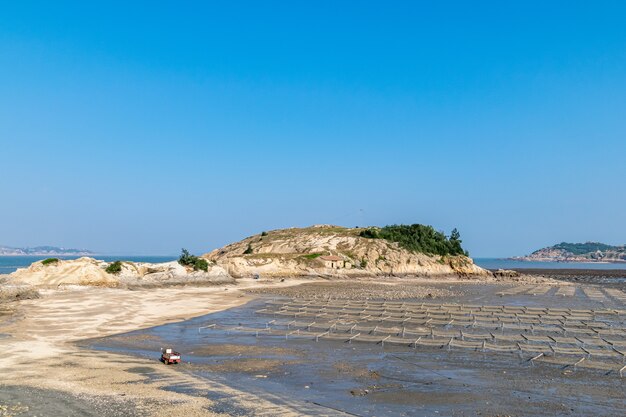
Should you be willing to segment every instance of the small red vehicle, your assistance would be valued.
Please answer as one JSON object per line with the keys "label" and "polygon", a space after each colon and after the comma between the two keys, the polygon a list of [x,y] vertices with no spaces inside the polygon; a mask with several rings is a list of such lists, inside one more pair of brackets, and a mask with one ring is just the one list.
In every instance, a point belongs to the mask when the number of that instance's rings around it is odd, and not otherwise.
{"label": "small red vehicle", "polygon": [[161,361],[166,364],[179,364],[181,360],[181,356],[179,352],[177,352],[170,348],[165,348],[167,349],[162,349]]}

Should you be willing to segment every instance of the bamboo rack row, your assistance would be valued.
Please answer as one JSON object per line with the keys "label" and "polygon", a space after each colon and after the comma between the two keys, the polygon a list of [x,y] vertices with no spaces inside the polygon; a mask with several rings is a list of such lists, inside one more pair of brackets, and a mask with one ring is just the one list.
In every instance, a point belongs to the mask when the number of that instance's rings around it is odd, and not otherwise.
{"label": "bamboo rack row", "polygon": [[[332,327],[338,331],[344,331],[348,333],[360,332],[365,333],[382,333],[425,336],[425,335],[477,339],[490,339],[552,343],[566,345],[596,346],[610,348],[614,348],[626,350],[626,339],[622,340],[612,339],[596,336],[587,337],[579,336],[563,336],[549,333],[541,334],[507,333],[500,331],[484,332],[478,332],[473,329],[462,328],[440,327],[442,328],[421,326],[416,327],[404,326],[387,327],[378,325],[374,326],[369,325],[365,322],[354,323],[341,320],[327,321],[303,321],[291,320],[280,324],[288,329],[298,328],[315,329]],[[276,324],[275,320],[267,323],[266,328],[271,324]]]}
{"label": "bamboo rack row", "polygon": [[592,336],[600,335],[626,338],[626,326],[621,322],[609,322],[589,320],[557,320],[502,317],[496,315],[492,316],[459,316],[453,315],[439,316],[428,313],[396,314],[388,312],[371,312],[367,310],[355,311],[320,309],[311,309],[307,307],[298,309],[290,308],[273,309],[267,308],[256,310],[256,314],[270,315],[276,317],[292,317],[296,319],[310,318],[315,319],[335,319],[353,323],[362,322],[371,322],[401,325],[405,327],[410,326],[434,326],[483,328],[515,330],[530,332],[552,332],[564,335],[575,334]]}
{"label": "bamboo rack row", "polygon": [[[486,353],[490,352],[526,355],[533,355],[526,360],[532,364],[537,360],[563,364],[567,366],[596,368],[617,372],[621,378],[626,371],[625,354],[617,349],[598,349],[588,346],[559,346],[557,341],[545,344],[536,344],[522,338],[515,342],[496,334],[489,334],[490,340],[480,340],[481,335],[465,333],[461,335],[443,335],[435,332],[419,335],[406,331],[402,334],[390,334],[383,329],[378,328],[374,331],[362,331],[357,327],[345,330],[333,323],[305,324],[273,321],[269,326],[259,328],[240,326],[228,327],[215,324],[198,328],[224,331],[253,334],[257,337],[265,335],[285,337],[285,339],[294,338],[308,338],[316,341],[327,340],[342,342],[350,344],[354,342],[398,346],[416,349],[420,347],[446,349],[466,349]],[[499,344],[498,341],[505,341],[510,343]],[[283,329],[277,327],[288,327]],[[567,359],[572,357],[577,359]]]}
{"label": "bamboo rack row", "polygon": [[[580,289],[584,295],[593,301],[603,303],[610,300],[610,297],[622,303],[626,303],[626,293],[617,289],[606,288],[600,289],[592,287],[585,287]],[[546,295],[554,287],[542,285],[537,286],[522,286],[514,287],[501,291],[495,294],[502,296],[525,295]],[[555,296],[572,297],[576,294],[576,287],[572,286],[566,286],[562,287],[558,287],[554,294]]]}
{"label": "bamboo rack row", "polygon": [[364,315],[380,317],[421,319],[430,318],[437,320],[471,320],[517,322],[563,325],[567,323],[574,325],[579,324],[585,325],[589,322],[595,322],[596,327],[609,327],[608,323],[619,322],[623,321],[621,317],[617,320],[611,318],[607,319],[598,316],[588,315],[590,316],[536,315],[509,313],[483,312],[463,312],[451,311],[443,312],[439,311],[421,310],[369,309],[370,308],[358,309],[339,308],[337,307],[283,306],[279,308],[268,308],[257,310],[257,312],[265,311],[284,314],[323,314]]}
{"label": "bamboo rack row", "polygon": [[314,307],[337,308],[349,310],[356,310],[361,309],[395,311],[427,311],[434,313],[438,311],[446,313],[459,312],[477,314],[491,313],[536,315],[534,316],[579,317],[590,318],[601,316],[626,316],[626,310],[620,309],[585,309],[551,308],[516,306],[498,306],[455,304],[412,303],[404,302],[395,302],[349,301],[331,300],[327,301],[300,299],[293,301],[268,301],[267,305],[277,305],[287,307]]}

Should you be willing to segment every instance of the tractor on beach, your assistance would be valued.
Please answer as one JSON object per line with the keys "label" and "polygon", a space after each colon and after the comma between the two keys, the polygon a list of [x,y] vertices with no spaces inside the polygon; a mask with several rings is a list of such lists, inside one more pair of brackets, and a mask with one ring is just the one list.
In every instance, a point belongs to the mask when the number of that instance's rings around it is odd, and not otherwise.
{"label": "tractor on beach", "polygon": [[169,364],[179,364],[181,360],[181,355],[180,353],[175,351],[171,348],[164,348],[166,349],[162,349],[161,360],[164,364],[168,365]]}

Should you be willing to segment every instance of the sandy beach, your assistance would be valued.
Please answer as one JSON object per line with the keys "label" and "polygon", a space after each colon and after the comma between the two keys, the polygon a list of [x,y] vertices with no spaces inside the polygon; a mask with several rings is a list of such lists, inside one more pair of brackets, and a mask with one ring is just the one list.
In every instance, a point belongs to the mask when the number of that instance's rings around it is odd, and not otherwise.
{"label": "sandy beach", "polygon": [[[3,353],[0,358],[0,372],[3,376],[1,392],[11,394],[0,398],[0,415],[36,415],[27,411],[37,406],[37,398],[43,398],[41,392],[58,391],[57,402],[49,400],[43,415],[55,415],[60,410],[66,415],[149,415],[157,416],[178,415],[196,416],[215,415],[206,410],[209,400],[161,390],[171,384],[198,384],[192,377],[157,362],[158,351],[154,360],[144,360],[113,354],[80,349],[73,343],[80,340],[116,334],[182,320],[241,305],[251,299],[241,291],[251,286],[297,285],[297,280],[269,284],[243,280],[238,286],[216,286],[212,287],[143,289],[134,291],[103,288],[75,287],[70,289],[44,291],[40,299],[22,301],[11,307],[16,310],[0,324],[0,348]],[[158,382],[145,383],[145,377],[131,370],[151,364],[161,377]]]}
{"label": "sandy beach", "polygon": [[[473,356],[457,347],[442,360],[439,349],[420,348],[421,359],[431,367],[460,367],[476,375],[459,385],[433,381],[430,374],[421,375],[425,387],[457,393],[458,402],[450,402],[446,394],[415,392],[414,382],[404,385],[393,380],[387,384],[372,383],[370,366],[379,366],[378,372],[388,373],[393,361],[380,359],[376,344],[370,352],[378,365],[362,356],[360,366],[355,365],[342,342],[332,357],[336,360],[346,357],[335,364],[328,375],[312,369],[301,382],[303,387],[310,378],[328,378],[328,382],[355,378],[363,384],[337,395],[345,409],[341,412],[301,398],[301,391],[287,393],[276,385],[258,392],[251,383],[259,374],[270,383],[289,376],[289,366],[317,366],[332,344],[307,347],[307,342],[298,349],[287,349],[269,344],[247,345],[233,332],[232,339],[204,339],[200,346],[191,346],[189,336],[179,332],[194,318],[223,311],[227,315],[253,300],[255,305],[276,298],[340,303],[382,300],[420,300],[427,303],[457,303],[488,305],[560,306],[570,308],[622,308],[626,296],[620,290],[565,283],[530,276],[527,282],[421,278],[405,279],[389,278],[365,281],[305,279],[265,280],[241,279],[234,285],[121,289],[70,286],[60,290],[40,290],[41,298],[3,304],[0,316],[0,374],[5,376],[0,384],[0,416],[187,416],[242,415],[294,416],[307,415],[351,415],[344,407],[356,407],[351,396],[364,395],[371,401],[400,407],[410,391],[415,405],[431,410],[446,406],[469,411],[461,405],[477,399],[480,392],[498,389],[490,372],[497,368],[502,375],[509,371],[519,392],[532,394],[534,415],[567,410],[575,415],[584,415],[589,404],[581,403],[561,409],[560,401],[573,402],[580,383],[588,380],[591,389],[601,392],[605,402],[604,415],[611,415],[623,386],[623,379],[616,376],[616,365],[597,359],[584,362],[585,369],[572,374],[569,362],[581,360],[575,356],[545,356],[535,372],[525,358],[509,359],[498,354]],[[162,339],[154,336],[155,326],[171,324],[167,339],[187,348],[191,362],[167,367],[158,361]],[[525,403],[511,400],[499,407],[489,405],[493,398],[485,393],[476,411],[497,413],[522,409]],[[556,382],[565,393],[561,401],[540,393]],[[217,358],[206,364],[195,363],[191,354]],[[546,387],[531,392],[540,373]],[[238,385],[228,378],[244,374],[244,385]],[[233,322],[251,320],[246,314]],[[221,399],[227,399],[230,408],[225,408]],[[481,360],[489,365],[484,371]],[[478,384],[468,392],[470,384]]]}
{"label": "sandy beach", "polygon": [[[292,408],[279,408],[269,400],[247,392],[238,392],[223,384],[211,383],[157,362],[159,351],[154,351],[154,358],[146,359],[81,348],[75,342],[118,334],[184,320],[242,305],[254,298],[254,292],[280,292],[281,288],[294,287],[302,284],[311,285],[319,281],[310,279],[264,280],[242,279],[235,285],[154,288],[133,290],[93,287],[69,286],[61,290],[40,290],[41,298],[5,304],[6,312],[0,319],[0,348],[3,353],[0,358],[0,372],[3,376],[1,393],[0,415],[94,415],[102,416],[135,415],[164,416],[172,415],[209,416],[217,414],[207,410],[211,403],[209,399],[164,390],[171,386],[186,385],[234,396],[247,408],[269,410],[275,415],[297,415]],[[406,280],[367,282],[373,287],[370,296],[392,295],[401,291],[402,296],[426,297],[446,291],[424,286],[415,286],[407,293]],[[159,377],[150,379],[135,371],[149,366]],[[332,292],[332,284],[322,280],[321,285]],[[436,283],[440,280],[421,279],[420,284]],[[345,284],[348,291],[352,294],[354,284]],[[390,288],[381,294],[380,285]]]}

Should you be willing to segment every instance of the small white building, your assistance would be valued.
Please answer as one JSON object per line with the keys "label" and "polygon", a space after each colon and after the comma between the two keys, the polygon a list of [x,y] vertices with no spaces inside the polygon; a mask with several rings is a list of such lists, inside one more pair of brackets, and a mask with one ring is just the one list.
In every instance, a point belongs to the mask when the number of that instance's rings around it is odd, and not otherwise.
{"label": "small white building", "polygon": [[327,268],[337,269],[345,267],[344,266],[344,258],[343,258],[339,256],[332,255],[329,255],[325,256],[320,256],[319,259],[322,260]]}

